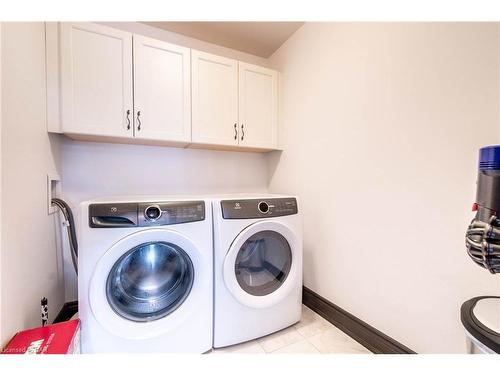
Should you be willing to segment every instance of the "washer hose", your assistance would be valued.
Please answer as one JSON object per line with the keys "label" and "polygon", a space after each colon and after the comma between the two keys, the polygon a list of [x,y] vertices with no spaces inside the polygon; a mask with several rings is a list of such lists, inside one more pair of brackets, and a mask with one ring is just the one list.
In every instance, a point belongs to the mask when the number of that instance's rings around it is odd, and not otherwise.
{"label": "washer hose", "polygon": [[67,203],[63,200],[58,198],[52,198],[51,203],[59,208],[63,215],[65,219],[65,223],[64,224],[67,228],[68,237],[69,241],[72,261],[76,274],[78,274],[78,261],[77,263],[78,255],[78,246],[75,227],[73,214],[71,209]]}

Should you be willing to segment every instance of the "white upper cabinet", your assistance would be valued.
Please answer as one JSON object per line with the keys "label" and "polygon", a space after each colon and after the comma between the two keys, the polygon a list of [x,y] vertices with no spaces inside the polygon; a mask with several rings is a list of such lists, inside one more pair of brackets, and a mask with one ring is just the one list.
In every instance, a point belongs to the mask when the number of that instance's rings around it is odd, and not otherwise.
{"label": "white upper cabinet", "polygon": [[60,23],[60,74],[61,96],[61,132],[88,135],[97,135],[115,137],[130,137],[133,131],[132,124],[133,97],[132,92],[132,34],[122,31],[90,23]]}
{"label": "white upper cabinet", "polygon": [[191,56],[192,66],[192,142],[194,143],[229,146],[237,146],[239,137],[238,112],[238,61],[198,51],[192,50]]}
{"label": "white upper cabinet", "polygon": [[191,139],[191,107],[190,84],[190,49],[134,34],[133,38],[134,54],[134,103],[135,137],[140,139],[174,141],[190,143]]}
{"label": "white upper cabinet", "polygon": [[278,119],[277,72],[269,69],[193,50],[192,57],[192,143],[242,147],[256,149],[277,149]]}
{"label": "white upper cabinet", "polygon": [[93,23],[46,23],[47,127],[49,132],[63,133],[72,138],[82,140],[148,144],[257,151],[268,151],[278,149],[278,75],[276,71],[176,45]]}
{"label": "white upper cabinet", "polygon": [[239,115],[240,131],[239,142],[240,146],[270,149],[277,148],[278,122],[278,98],[277,94],[278,78],[276,71],[245,63],[239,61]]}

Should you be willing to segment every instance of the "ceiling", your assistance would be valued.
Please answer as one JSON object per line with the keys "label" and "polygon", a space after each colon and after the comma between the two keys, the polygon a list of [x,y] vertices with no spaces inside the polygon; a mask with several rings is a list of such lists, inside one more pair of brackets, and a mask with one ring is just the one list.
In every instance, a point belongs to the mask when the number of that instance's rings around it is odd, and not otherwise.
{"label": "ceiling", "polygon": [[142,22],[148,25],[184,35],[201,40],[248,53],[266,58],[274,52],[299,28],[303,25],[303,22]]}

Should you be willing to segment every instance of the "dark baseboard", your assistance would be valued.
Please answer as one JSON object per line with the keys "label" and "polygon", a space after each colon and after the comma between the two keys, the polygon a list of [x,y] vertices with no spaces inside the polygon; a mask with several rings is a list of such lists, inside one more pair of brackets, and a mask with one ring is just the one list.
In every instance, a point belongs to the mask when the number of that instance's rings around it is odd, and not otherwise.
{"label": "dark baseboard", "polygon": [[77,311],[78,313],[78,302],[76,301],[72,301],[70,302],[66,302],[63,306],[58,314],[54,320],[53,323],[58,323],[70,320]]}
{"label": "dark baseboard", "polygon": [[303,304],[324,318],[351,337],[372,352],[378,354],[417,354],[402,344],[373,327],[346,311],[329,301],[319,295],[306,287],[303,287]]}

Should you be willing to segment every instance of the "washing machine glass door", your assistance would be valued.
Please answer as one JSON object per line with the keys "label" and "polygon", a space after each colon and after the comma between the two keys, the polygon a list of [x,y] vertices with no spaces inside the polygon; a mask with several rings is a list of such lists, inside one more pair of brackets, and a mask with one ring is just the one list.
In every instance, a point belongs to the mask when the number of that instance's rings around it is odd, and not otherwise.
{"label": "washing machine glass door", "polygon": [[296,283],[298,277],[300,277],[300,272],[297,268],[300,256],[300,248],[296,237],[290,229],[282,223],[271,221],[263,221],[254,224],[244,229],[235,240],[228,252],[224,264],[224,278],[226,285],[240,302],[253,307],[266,307],[276,303],[287,295]]}
{"label": "washing machine glass door", "polygon": [[176,329],[196,310],[199,298],[206,260],[204,255],[188,237],[174,230],[156,229],[148,229],[133,233],[123,238],[104,253],[97,263],[90,280],[88,296],[93,317],[100,323],[103,328],[115,335],[131,339],[142,339],[156,337]]}
{"label": "washing machine glass door", "polygon": [[172,243],[160,241],[154,241],[141,244],[130,249],[115,262],[108,276],[106,284],[106,294],[109,304],[118,315],[133,321],[149,321],[162,318],[176,310],[187,297],[193,284],[194,272],[191,260],[184,250]]}

